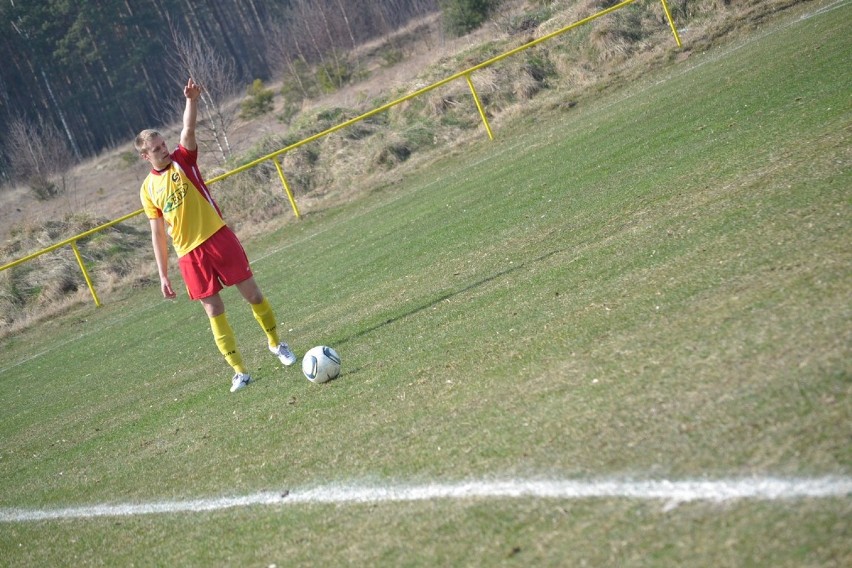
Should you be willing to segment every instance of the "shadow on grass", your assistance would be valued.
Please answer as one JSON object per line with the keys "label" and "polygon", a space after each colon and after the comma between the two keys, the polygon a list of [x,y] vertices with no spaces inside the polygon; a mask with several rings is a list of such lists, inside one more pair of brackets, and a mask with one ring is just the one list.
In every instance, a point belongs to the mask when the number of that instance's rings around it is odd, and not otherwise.
{"label": "shadow on grass", "polygon": [[557,254],[583,245],[581,243],[570,247],[553,250],[545,253],[537,257],[493,274],[463,287],[446,293],[406,312],[385,320],[355,333],[349,336],[335,341],[333,345],[342,345],[376,331],[386,326],[390,325],[434,307],[442,302],[483,286],[499,278],[522,270],[531,265],[544,261]]}

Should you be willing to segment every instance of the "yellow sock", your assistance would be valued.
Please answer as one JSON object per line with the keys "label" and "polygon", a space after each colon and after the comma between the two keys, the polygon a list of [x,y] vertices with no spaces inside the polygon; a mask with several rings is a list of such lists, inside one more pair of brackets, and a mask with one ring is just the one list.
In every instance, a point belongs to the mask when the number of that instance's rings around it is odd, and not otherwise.
{"label": "yellow sock", "polygon": [[250,304],[254,317],[261,327],[267,336],[269,345],[276,348],[279,343],[279,337],[277,331],[277,323],[273,311],[268,301],[265,297],[260,304]]}
{"label": "yellow sock", "polygon": [[236,339],[233,331],[227,320],[225,313],[209,318],[211,327],[216,345],[228,363],[236,373],[247,373],[243,360],[236,346]]}

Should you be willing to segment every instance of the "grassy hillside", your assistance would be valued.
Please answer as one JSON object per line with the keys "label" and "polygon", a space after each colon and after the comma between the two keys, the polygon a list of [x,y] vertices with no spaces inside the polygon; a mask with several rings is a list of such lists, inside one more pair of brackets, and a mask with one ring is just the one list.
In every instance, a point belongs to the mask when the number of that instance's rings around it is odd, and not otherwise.
{"label": "grassy hillside", "polygon": [[[346,203],[326,207],[249,242],[254,269],[297,353],[322,342],[336,347],[344,359],[344,375],[323,386],[310,384],[297,369],[283,369],[266,353],[262,333],[232,289],[225,296],[233,326],[257,382],[235,395],[200,308],[184,298],[166,303],[154,287],[118,290],[102,309],[84,308],[5,339],[0,350],[0,435],[0,510],[161,501],[289,490],[295,495],[317,486],[522,478],[590,480],[850,476],[850,260],[849,77],[849,3],[807,4],[743,37],[601,92],[570,110],[545,104],[502,124],[495,142],[477,138]],[[680,505],[620,498],[433,500],[407,503],[287,504],[210,512],[2,523],[0,553],[8,565],[431,565],[842,566],[849,559],[849,497]]]}

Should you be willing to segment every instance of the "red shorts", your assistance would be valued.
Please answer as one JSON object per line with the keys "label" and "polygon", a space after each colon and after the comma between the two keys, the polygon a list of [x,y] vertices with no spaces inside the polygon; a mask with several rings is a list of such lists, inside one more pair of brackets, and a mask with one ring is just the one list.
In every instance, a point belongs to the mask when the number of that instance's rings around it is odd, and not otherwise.
{"label": "red shorts", "polygon": [[219,292],[225,286],[230,286],[244,281],[253,276],[247,256],[239,240],[229,227],[224,226],[200,245],[179,259],[179,267],[191,299],[196,300],[212,296]]}

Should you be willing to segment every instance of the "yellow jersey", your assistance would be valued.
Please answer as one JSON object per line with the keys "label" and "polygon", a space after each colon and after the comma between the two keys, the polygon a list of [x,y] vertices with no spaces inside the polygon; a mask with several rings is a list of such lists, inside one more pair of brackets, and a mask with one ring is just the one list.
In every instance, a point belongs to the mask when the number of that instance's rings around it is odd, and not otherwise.
{"label": "yellow jersey", "polygon": [[197,150],[190,151],[179,145],[170,156],[172,161],[166,169],[160,171],[152,170],[145,179],[140,190],[140,197],[144,211],[149,219],[163,217],[176,252],[179,257],[184,255],[201,244],[225,225],[220,211],[203,180],[197,165]]}

